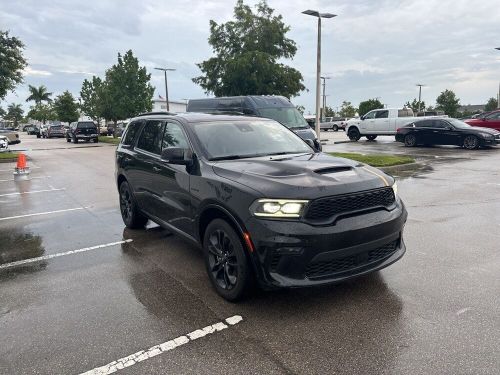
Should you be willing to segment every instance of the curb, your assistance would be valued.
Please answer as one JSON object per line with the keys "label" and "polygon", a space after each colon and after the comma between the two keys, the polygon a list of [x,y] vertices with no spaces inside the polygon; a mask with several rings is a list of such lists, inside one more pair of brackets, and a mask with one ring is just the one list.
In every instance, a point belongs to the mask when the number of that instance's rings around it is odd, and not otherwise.
{"label": "curb", "polygon": [[385,172],[398,172],[412,170],[418,169],[420,167],[424,165],[424,164],[417,162],[413,162],[411,163],[403,164],[385,167],[375,167]]}

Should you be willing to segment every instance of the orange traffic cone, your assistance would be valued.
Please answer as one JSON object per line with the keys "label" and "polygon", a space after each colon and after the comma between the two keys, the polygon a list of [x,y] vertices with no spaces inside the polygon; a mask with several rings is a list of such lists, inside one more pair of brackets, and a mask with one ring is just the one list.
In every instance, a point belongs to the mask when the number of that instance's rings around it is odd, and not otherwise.
{"label": "orange traffic cone", "polygon": [[22,153],[19,153],[16,167],[15,168],[14,175],[14,179],[15,181],[24,180],[28,180],[29,178],[30,171],[28,165],[27,167],[26,155]]}

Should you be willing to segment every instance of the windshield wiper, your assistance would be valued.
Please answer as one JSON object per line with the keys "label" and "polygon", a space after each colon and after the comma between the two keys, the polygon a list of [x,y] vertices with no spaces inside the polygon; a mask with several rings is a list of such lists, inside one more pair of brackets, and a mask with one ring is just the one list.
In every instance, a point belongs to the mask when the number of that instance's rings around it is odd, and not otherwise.
{"label": "windshield wiper", "polygon": [[263,156],[259,154],[255,154],[253,155],[231,155],[215,157],[209,159],[209,161],[229,160],[234,160],[239,159],[250,158],[259,156]]}

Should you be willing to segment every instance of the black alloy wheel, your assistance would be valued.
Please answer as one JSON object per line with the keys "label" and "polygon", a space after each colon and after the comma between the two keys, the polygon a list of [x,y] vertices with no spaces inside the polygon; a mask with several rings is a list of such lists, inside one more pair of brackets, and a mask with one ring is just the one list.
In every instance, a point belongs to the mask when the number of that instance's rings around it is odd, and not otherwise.
{"label": "black alloy wheel", "polygon": [[240,237],[230,225],[225,221],[221,219],[214,219],[208,226],[205,232],[203,245],[204,249],[205,262],[208,274],[212,284],[219,295],[230,301],[235,301],[242,298],[250,289],[252,276],[249,263]]}
{"label": "black alloy wheel", "polygon": [[377,137],[377,135],[368,135],[366,136],[368,140],[372,141],[376,139]]}
{"label": "black alloy wheel", "polygon": [[130,189],[129,183],[125,181],[120,184],[119,193],[119,198],[120,210],[122,218],[124,223],[127,227],[132,229],[143,228],[146,224],[148,220],[145,216],[140,213],[137,207],[137,205]]}
{"label": "black alloy wheel", "polygon": [[470,150],[477,149],[479,146],[479,141],[477,137],[473,135],[469,135],[465,137],[463,143],[463,147]]}
{"label": "black alloy wheel", "polygon": [[413,134],[407,134],[404,139],[404,142],[405,146],[409,147],[413,147],[416,146],[417,142],[416,136]]}
{"label": "black alloy wheel", "polygon": [[352,141],[358,141],[361,137],[359,130],[356,128],[350,128],[348,132],[348,138]]}

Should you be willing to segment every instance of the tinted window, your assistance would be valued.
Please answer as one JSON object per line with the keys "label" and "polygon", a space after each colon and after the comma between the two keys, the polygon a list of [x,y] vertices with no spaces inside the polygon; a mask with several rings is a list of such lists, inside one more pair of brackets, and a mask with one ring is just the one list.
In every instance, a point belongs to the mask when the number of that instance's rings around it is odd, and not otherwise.
{"label": "tinted window", "polygon": [[363,118],[366,119],[374,119],[377,112],[378,111],[372,111],[365,114]]}
{"label": "tinted window", "polygon": [[423,120],[415,123],[415,127],[421,128],[426,127],[431,127],[431,120]]}
{"label": "tinted window", "polygon": [[388,118],[389,111],[387,110],[383,111],[377,111],[376,114],[376,118]]}
{"label": "tinted window", "polygon": [[88,128],[96,128],[96,125],[92,122],[79,122],[77,126],[79,129]]}
{"label": "tinted window", "polygon": [[143,122],[139,121],[135,121],[135,122],[130,123],[127,129],[127,131],[123,140],[122,139],[122,144],[127,145],[133,145],[137,134]]}
{"label": "tinted window", "polygon": [[308,126],[302,114],[294,107],[285,107],[281,108],[277,107],[271,108],[263,108],[259,109],[261,116],[275,120],[288,127],[289,128],[300,128]]}
{"label": "tinted window", "polygon": [[432,127],[437,128],[443,129],[447,127],[448,125],[448,124],[442,121],[438,120],[433,120],[432,123]]}
{"label": "tinted window", "polygon": [[137,144],[137,147],[143,150],[159,155],[161,152],[161,142],[162,138],[163,122],[159,120],[151,120],[147,121],[142,131]]}
{"label": "tinted window", "polygon": [[165,130],[163,135],[162,150],[166,148],[173,147],[177,147],[186,149],[190,147],[189,146],[186,138],[179,124],[173,123],[167,123]]}
{"label": "tinted window", "polygon": [[496,120],[500,119],[500,112],[496,112],[494,113],[489,115],[484,118],[491,120]]}

